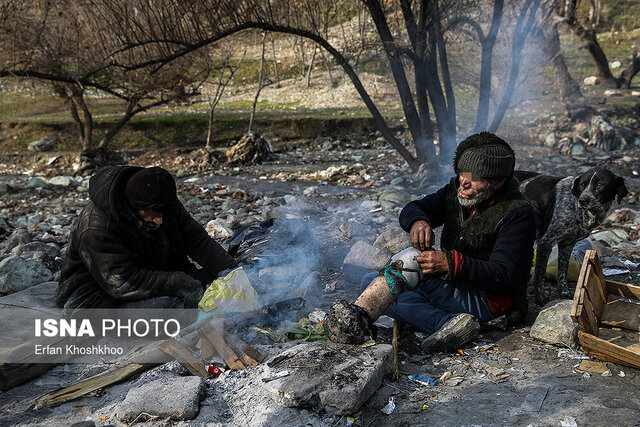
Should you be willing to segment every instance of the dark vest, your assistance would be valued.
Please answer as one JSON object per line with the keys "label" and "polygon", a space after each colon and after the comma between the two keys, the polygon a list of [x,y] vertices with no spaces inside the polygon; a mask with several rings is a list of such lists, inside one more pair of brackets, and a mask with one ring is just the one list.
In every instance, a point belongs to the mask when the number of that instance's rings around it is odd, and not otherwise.
{"label": "dark vest", "polygon": [[456,250],[464,255],[483,260],[488,260],[493,249],[495,242],[497,229],[505,216],[514,210],[530,204],[518,190],[515,184],[511,181],[507,182],[502,188],[497,191],[494,203],[486,207],[476,207],[476,211],[469,218],[464,219],[464,207],[459,204],[457,197],[458,187],[457,178],[451,179],[445,199],[445,217],[441,240],[441,248],[448,250]]}

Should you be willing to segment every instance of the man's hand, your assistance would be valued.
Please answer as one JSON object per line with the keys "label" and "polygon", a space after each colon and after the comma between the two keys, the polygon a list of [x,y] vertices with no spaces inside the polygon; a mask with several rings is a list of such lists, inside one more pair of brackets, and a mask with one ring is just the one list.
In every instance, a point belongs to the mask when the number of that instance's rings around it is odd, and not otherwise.
{"label": "man's hand", "polygon": [[410,233],[411,245],[415,248],[424,251],[432,247],[435,241],[435,236],[431,228],[428,223],[424,220],[419,220],[414,222],[411,228]]}
{"label": "man's hand", "polygon": [[441,251],[437,251],[425,251],[420,254],[416,259],[422,270],[423,274],[441,274],[449,272],[449,266],[446,254]]}

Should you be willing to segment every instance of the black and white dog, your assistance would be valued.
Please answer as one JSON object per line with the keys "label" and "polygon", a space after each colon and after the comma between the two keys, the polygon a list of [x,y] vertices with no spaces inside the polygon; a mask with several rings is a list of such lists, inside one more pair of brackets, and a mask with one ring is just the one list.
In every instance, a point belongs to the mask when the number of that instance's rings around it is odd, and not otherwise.
{"label": "black and white dog", "polygon": [[515,171],[515,177],[521,183],[519,189],[531,202],[536,213],[537,238],[536,260],[533,281],[536,294],[536,302],[541,305],[544,301],[543,291],[547,262],[554,245],[558,244],[558,265],[557,284],[560,297],[571,298],[567,284],[567,271],[572,250],[576,242],[587,237],[593,229],[604,221],[614,199],[619,203],[628,192],[623,178],[615,175],[604,167],[595,167],[580,175],[561,178],[523,171]]}

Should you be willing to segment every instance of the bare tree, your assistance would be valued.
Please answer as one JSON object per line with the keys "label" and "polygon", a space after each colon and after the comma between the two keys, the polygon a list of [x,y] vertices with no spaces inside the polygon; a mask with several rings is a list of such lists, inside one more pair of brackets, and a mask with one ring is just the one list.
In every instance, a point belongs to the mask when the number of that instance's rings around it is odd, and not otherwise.
{"label": "bare tree", "polygon": [[263,78],[264,68],[265,52],[267,32],[266,30],[263,35],[259,73],[258,85],[255,96],[253,101],[251,114],[247,132],[249,135],[252,131],[255,117],[256,108],[260,93],[263,88]]}
{"label": "bare tree", "polygon": [[[450,23],[472,11],[481,11],[474,17],[469,16],[464,22],[477,22],[477,26],[496,25],[507,26],[503,21],[495,22],[502,14],[497,9],[502,1],[363,0],[364,7],[377,32],[379,46],[385,54],[397,89],[413,146],[411,151],[396,137],[368,93],[348,58],[321,33],[317,24],[325,18],[314,15],[314,7],[301,8],[295,0],[276,0],[268,2],[256,0],[208,0],[183,2],[138,0],[136,20],[122,4],[126,0],[95,0],[89,9],[95,8],[94,2],[110,14],[102,18],[123,43],[112,54],[113,63],[127,70],[154,66],[159,70],[174,60],[235,33],[253,28],[271,32],[285,33],[312,41],[325,50],[345,72],[371,114],[382,135],[401,155],[415,171],[423,163],[436,163],[434,141],[438,139],[446,164],[456,145],[458,129],[454,86],[448,60],[448,35],[457,29]],[[532,27],[532,15],[536,14],[541,0],[514,0],[508,3],[515,12],[509,39],[512,40],[510,71],[495,114],[488,129],[495,130],[503,118],[515,90],[520,68],[521,52]],[[151,52],[156,55],[152,59],[130,58],[138,51]],[[492,29],[485,38],[486,56],[490,48]],[[480,118],[477,128],[482,128],[486,119]],[[329,0],[308,0],[312,3],[324,3]],[[488,60],[483,73],[490,73]],[[329,18],[337,21],[335,13]]]}
{"label": "bare tree", "polygon": [[208,116],[208,124],[206,144],[205,148],[209,151],[211,150],[212,140],[212,132],[214,113],[215,109],[222,97],[226,88],[237,71],[240,67],[247,52],[243,52],[242,56],[236,65],[231,65],[231,52],[229,49],[225,54],[218,78],[213,96],[208,98],[209,107]]}
{"label": "bare tree", "polygon": [[[19,2],[7,24],[10,28],[0,34],[0,46],[2,50],[0,66],[0,76],[14,76],[37,79],[51,84],[55,93],[65,100],[77,126],[81,150],[82,169],[92,167],[102,162],[115,135],[137,114],[167,103],[184,100],[198,92],[199,86],[206,77],[206,67],[192,67],[200,53],[183,57],[153,74],[150,69],[127,70],[112,65],[110,55],[114,45],[113,34],[106,29],[101,18],[106,11],[95,4],[91,14],[86,14],[72,1],[51,2],[43,0],[31,2]],[[123,112],[98,139],[94,142],[94,116],[87,96],[89,92],[101,92],[122,101]],[[145,57],[137,53],[130,57],[141,59]]]}
{"label": "bare tree", "polygon": [[600,0],[591,0],[589,3],[589,11],[587,15],[584,19],[580,19],[578,12],[580,5],[580,0],[557,1],[557,6],[558,14],[568,26],[573,33],[580,41],[589,53],[593,61],[596,71],[597,76],[605,86],[620,88],[630,88],[631,82],[634,77],[640,70],[640,47],[636,46],[632,53],[630,62],[623,70],[617,78],[611,72],[606,55],[599,43],[597,39],[597,26],[600,14]]}

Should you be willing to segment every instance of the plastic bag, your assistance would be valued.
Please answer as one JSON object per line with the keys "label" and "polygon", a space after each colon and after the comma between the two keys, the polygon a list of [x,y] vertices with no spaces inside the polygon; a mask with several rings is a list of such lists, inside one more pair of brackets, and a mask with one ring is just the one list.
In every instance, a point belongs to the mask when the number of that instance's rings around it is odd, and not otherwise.
{"label": "plastic bag", "polygon": [[[574,245],[570,259],[567,275],[567,279],[571,281],[577,281],[586,250],[593,249],[590,238],[585,238]],[[558,265],[558,250],[557,246],[554,246],[547,262],[546,277],[548,279],[554,279],[557,277]],[[533,265],[535,268],[536,256],[534,252],[534,260]],[[532,269],[532,275],[533,273],[533,267]]]}
{"label": "plastic bag", "polygon": [[244,271],[242,267],[238,267],[224,277],[214,280],[207,288],[203,296],[198,305],[199,309],[208,312],[244,312],[252,310],[256,308],[258,304],[258,296],[255,290],[250,283],[247,275]]}

